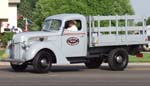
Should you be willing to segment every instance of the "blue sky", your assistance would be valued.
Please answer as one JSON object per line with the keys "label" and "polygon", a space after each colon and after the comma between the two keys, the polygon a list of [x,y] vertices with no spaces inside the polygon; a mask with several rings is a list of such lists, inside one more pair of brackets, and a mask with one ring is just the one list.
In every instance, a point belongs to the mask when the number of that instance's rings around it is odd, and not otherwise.
{"label": "blue sky", "polygon": [[135,12],[136,15],[145,16],[150,16],[150,0],[130,0],[133,8]]}

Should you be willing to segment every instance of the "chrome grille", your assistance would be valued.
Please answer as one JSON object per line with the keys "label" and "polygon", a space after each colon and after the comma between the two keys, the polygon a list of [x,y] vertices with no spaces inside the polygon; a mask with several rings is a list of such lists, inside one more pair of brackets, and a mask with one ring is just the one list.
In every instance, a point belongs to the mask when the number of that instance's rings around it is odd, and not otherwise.
{"label": "chrome grille", "polygon": [[21,48],[20,43],[13,43],[12,46],[12,55],[11,53],[12,57],[12,58],[16,59],[20,59],[21,55]]}

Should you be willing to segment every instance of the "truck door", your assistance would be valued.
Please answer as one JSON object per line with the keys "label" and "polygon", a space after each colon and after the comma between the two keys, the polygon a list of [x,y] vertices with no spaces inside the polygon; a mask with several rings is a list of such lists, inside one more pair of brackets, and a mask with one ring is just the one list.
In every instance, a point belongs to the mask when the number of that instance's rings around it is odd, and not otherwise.
{"label": "truck door", "polygon": [[[64,30],[62,36],[62,51],[64,55],[64,56],[69,57],[75,57],[86,56],[87,52],[87,35],[85,30],[83,29],[87,29],[83,27],[84,25],[81,20],[77,19],[78,20],[69,20],[65,22],[65,25]],[[76,28],[71,28],[74,30],[71,30],[70,26],[69,28],[69,23],[70,21],[74,22],[75,26],[74,27],[76,26]]]}

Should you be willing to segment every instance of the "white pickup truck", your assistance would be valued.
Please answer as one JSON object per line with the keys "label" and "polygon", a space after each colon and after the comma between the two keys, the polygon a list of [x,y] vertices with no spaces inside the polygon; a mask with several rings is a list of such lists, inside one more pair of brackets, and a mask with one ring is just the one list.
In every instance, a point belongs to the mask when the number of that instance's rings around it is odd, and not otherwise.
{"label": "white pickup truck", "polygon": [[[41,31],[33,32],[27,32],[21,33],[14,35],[12,40],[8,48],[9,53],[7,54],[9,55],[7,59],[3,59],[3,61],[8,61],[11,63],[11,67],[16,71],[24,71],[27,67],[29,65],[33,65],[34,71],[40,73],[44,73],[49,72],[50,67],[51,69],[52,64],[58,64],[81,63],[85,63],[85,65],[89,68],[99,68],[103,61],[108,63],[111,70],[123,70],[127,67],[128,63],[128,55],[132,55],[143,56],[140,52],[140,46],[148,43],[147,40],[145,24],[146,20],[144,17],[130,16],[90,16],[86,17],[82,15],[78,14],[59,14],[57,15],[50,16],[46,18],[43,24],[43,27]],[[75,23],[78,29],[78,31],[70,31],[66,30],[68,23],[71,19],[77,23]],[[144,24],[141,26],[137,26],[135,25],[137,21],[140,21]]]}

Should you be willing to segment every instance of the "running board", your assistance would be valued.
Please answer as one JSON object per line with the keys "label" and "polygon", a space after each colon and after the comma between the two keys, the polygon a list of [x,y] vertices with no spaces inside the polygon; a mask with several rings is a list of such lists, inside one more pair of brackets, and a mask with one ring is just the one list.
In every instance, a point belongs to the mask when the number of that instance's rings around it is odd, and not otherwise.
{"label": "running board", "polygon": [[88,61],[87,58],[83,57],[67,57],[67,60],[70,61],[70,64],[79,63],[84,63]]}

